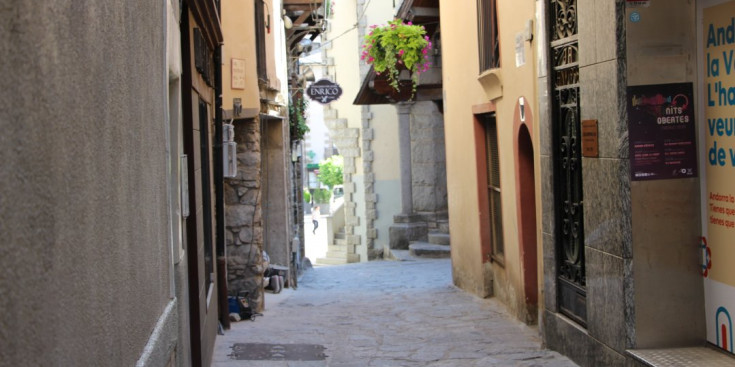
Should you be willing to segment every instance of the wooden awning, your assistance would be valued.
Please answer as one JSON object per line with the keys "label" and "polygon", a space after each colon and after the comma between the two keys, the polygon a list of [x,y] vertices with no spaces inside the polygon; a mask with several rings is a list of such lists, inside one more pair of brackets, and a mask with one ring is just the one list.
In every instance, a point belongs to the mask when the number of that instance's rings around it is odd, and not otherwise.
{"label": "wooden awning", "polygon": [[324,5],[331,0],[283,0],[283,7],[285,14],[291,21],[293,26],[286,31],[287,45],[287,49],[292,50],[302,39],[306,38],[313,40],[322,33],[326,10]]}

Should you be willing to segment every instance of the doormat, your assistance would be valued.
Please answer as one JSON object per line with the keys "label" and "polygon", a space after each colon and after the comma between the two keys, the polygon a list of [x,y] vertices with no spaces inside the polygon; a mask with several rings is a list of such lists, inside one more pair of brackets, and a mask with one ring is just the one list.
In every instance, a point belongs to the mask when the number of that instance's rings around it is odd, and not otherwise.
{"label": "doormat", "polygon": [[279,361],[318,361],[327,359],[324,353],[326,348],[322,345],[306,344],[276,344],[254,343],[237,343],[232,346],[233,353],[229,356],[235,360],[256,360]]}

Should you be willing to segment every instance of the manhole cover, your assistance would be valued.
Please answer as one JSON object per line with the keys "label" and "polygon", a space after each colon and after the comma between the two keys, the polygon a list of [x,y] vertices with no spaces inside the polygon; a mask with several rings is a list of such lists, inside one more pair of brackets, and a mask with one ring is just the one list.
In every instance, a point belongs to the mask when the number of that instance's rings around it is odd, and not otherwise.
{"label": "manhole cover", "polygon": [[258,360],[281,361],[318,361],[326,359],[324,352],[326,348],[322,345],[306,344],[276,344],[254,343],[237,343],[232,346],[233,353],[229,356],[235,360]]}

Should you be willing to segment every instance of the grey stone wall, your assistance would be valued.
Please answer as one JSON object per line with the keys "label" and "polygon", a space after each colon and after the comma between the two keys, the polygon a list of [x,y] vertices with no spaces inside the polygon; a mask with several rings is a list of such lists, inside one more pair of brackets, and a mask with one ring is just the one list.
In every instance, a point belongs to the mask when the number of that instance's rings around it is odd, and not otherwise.
{"label": "grey stone wall", "polygon": [[271,264],[290,267],[292,252],[291,248],[293,238],[292,217],[292,196],[290,171],[291,165],[290,145],[288,135],[288,123],[282,118],[263,118],[261,147],[263,163],[262,188],[263,195],[262,210],[264,225],[264,248],[270,258]]}
{"label": "grey stone wall", "polygon": [[[542,224],[544,270],[544,297],[543,332],[545,341],[550,348],[561,352],[583,366],[624,365],[626,348],[630,348],[634,332],[631,321],[634,316],[629,296],[633,292],[630,273],[631,249],[631,199],[627,143],[627,116],[625,108],[626,81],[625,76],[625,2],[617,0],[599,1],[579,0],[577,4],[579,48],[579,103],[581,120],[594,119],[598,121],[599,135],[599,157],[582,157],[586,283],[586,297],[587,323],[585,330],[567,318],[560,315],[557,290],[557,253],[556,232],[560,223],[556,222],[554,196],[554,157],[552,109],[552,98],[546,92],[553,81],[547,74],[547,65],[541,66],[539,105],[540,116]],[[544,47],[548,47],[549,39],[542,39]]]}
{"label": "grey stone wall", "polygon": [[378,201],[378,196],[375,189],[375,173],[373,167],[375,156],[373,149],[373,142],[375,139],[375,132],[371,125],[373,122],[372,113],[369,106],[362,106],[361,121],[362,119],[361,140],[362,144],[363,172],[365,178],[364,183],[366,235],[365,241],[369,260],[380,258],[384,255],[382,247],[376,248],[375,241],[378,235],[376,225],[379,214],[377,207]]}
{"label": "grey stone wall", "polygon": [[263,227],[261,201],[261,134],[259,122],[255,120],[235,121],[235,139],[237,143],[238,171],[237,177],[225,180],[226,230],[226,235],[228,278],[228,291],[232,294],[236,294],[241,291],[249,292],[251,305],[258,312],[262,311],[263,305],[263,249]]}
{"label": "grey stone wall", "polygon": [[[164,310],[171,304],[171,263],[166,156],[166,96],[169,87],[165,57],[165,2],[54,1],[46,2],[0,0],[0,60],[2,97],[0,103],[0,239],[0,366],[133,366],[140,358]],[[168,339],[164,341],[173,348],[177,340]]]}
{"label": "grey stone wall", "polygon": [[[632,219],[632,233],[630,242],[624,242],[623,253],[626,269],[626,297],[632,311],[628,326],[633,332],[628,340],[628,346],[642,349],[705,344],[706,324],[704,301],[704,284],[701,273],[700,252],[692,243],[699,243],[702,233],[701,223],[700,178],[636,181],[630,183],[630,215]],[[695,97],[697,88],[697,43],[702,42],[696,35],[696,3],[688,0],[671,0],[667,1],[652,1],[648,8],[627,8],[623,19],[629,19],[634,10],[646,21],[634,24],[627,21],[625,48],[627,85],[653,85],[673,83],[693,82]],[[618,251],[614,241],[618,239],[613,236],[605,248]],[[707,122],[694,120],[697,125]],[[695,111],[704,106],[695,105]],[[623,146],[627,148],[627,135]],[[677,37],[671,37],[672,32],[676,32]],[[699,155],[705,152],[702,146]],[[665,43],[668,48],[660,48]],[[704,170],[700,165],[700,175]],[[677,26],[668,28],[672,23]]]}

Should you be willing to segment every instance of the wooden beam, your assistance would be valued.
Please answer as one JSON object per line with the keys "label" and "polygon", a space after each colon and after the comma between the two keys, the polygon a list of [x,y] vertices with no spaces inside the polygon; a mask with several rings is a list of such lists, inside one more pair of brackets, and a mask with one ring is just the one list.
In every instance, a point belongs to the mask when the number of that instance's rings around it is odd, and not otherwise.
{"label": "wooden beam", "polygon": [[298,17],[294,22],[293,20],[293,26],[295,27],[299,25],[300,24],[304,23],[305,20],[310,16],[312,12],[310,11],[306,11]]}
{"label": "wooden beam", "polygon": [[295,5],[316,5],[320,6],[323,4],[324,0],[284,0],[283,3],[284,6]]}
{"label": "wooden beam", "polygon": [[439,9],[437,8],[419,7],[413,7],[408,11],[415,17],[434,17],[438,18],[439,16]]}

